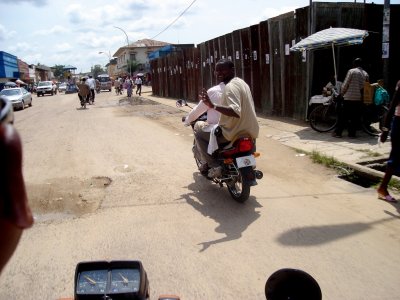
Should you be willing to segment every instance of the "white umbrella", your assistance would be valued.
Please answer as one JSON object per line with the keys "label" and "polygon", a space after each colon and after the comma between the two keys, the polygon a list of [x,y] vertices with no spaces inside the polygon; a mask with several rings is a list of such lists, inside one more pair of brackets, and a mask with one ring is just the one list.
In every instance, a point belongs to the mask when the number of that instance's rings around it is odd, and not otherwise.
{"label": "white umbrella", "polygon": [[320,31],[313,34],[302,40],[290,48],[291,51],[304,51],[308,50],[321,49],[331,47],[333,52],[334,67],[335,77],[335,81],[337,78],[335,57],[335,53],[334,46],[347,46],[359,44],[362,44],[364,39],[368,36],[368,31],[364,30],[348,28],[331,28]]}

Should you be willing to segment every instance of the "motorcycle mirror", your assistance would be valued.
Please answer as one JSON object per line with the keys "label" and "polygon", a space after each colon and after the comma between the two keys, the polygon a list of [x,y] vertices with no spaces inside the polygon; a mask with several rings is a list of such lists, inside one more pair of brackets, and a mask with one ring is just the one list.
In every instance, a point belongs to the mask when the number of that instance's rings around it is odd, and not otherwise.
{"label": "motorcycle mirror", "polygon": [[186,106],[187,104],[187,102],[185,100],[181,99],[180,99],[176,101],[176,106],[179,107]]}
{"label": "motorcycle mirror", "polygon": [[316,280],[309,274],[301,270],[295,269],[284,268],[277,271],[272,274],[268,279],[265,285],[265,295],[267,300],[293,299],[302,300],[322,300],[322,295],[321,290]]}

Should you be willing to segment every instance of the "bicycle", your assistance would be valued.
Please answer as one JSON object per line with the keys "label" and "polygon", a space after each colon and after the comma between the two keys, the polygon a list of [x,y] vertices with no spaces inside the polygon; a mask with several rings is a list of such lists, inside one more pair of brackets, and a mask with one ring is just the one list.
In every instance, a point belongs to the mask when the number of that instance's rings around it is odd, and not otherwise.
{"label": "bicycle", "polygon": [[[310,125],[315,131],[320,132],[328,132],[332,130],[337,126],[338,120],[338,111],[340,104],[336,97],[332,96],[328,101],[314,108],[309,115],[309,119]],[[363,110],[361,116],[361,120],[360,124],[363,131],[372,136],[378,136],[382,131],[383,123],[388,112],[388,109],[386,105],[381,105],[377,106],[374,104],[363,104]]]}

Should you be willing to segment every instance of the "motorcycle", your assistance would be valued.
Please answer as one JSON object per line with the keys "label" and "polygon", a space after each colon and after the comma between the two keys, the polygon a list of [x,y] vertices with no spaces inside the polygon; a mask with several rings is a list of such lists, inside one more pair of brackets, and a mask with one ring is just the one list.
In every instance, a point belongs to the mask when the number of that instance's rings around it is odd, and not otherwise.
{"label": "motorcycle", "polygon": [[[263,173],[256,169],[256,165],[255,158],[260,156],[260,153],[256,152],[256,145],[255,140],[247,136],[243,136],[222,148],[221,147],[212,154],[212,156],[218,164],[219,174],[215,174],[216,176],[209,177],[209,169],[204,169],[204,165],[197,152],[196,141],[194,140],[192,151],[193,150],[195,161],[201,174],[209,180],[223,187],[224,183],[226,185],[231,196],[237,202],[243,203],[249,198],[251,185],[252,186],[258,185],[256,180],[263,179]],[[176,102],[177,107],[187,106],[191,108],[186,101],[181,99]],[[206,119],[206,115],[204,114],[190,124],[193,129],[196,122]],[[217,127],[214,132],[216,136],[220,136],[222,133],[220,127]],[[185,121],[183,117],[181,121]]]}
{"label": "motorcycle", "polygon": [[78,96],[80,100],[81,107],[84,109],[86,109],[86,104],[88,103],[89,105],[93,104],[93,96],[91,95],[89,87],[85,84],[83,83],[79,83],[77,84],[78,90]]}

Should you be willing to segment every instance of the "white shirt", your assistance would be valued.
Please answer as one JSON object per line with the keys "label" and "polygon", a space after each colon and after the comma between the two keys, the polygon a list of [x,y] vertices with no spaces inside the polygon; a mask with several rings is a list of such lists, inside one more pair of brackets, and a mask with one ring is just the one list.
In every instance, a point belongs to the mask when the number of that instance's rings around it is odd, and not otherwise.
{"label": "white shirt", "polygon": [[140,77],[138,77],[137,79],[136,77],[135,84],[142,84],[142,81]]}
{"label": "white shirt", "polygon": [[[210,108],[201,100],[198,105],[195,106],[186,118],[184,124],[188,126],[192,122],[194,121],[203,114],[207,111],[207,123],[211,125],[218,124],[219,120],[221,114],[212,108]],[[221,83],[207,90],[207,93],[211,101],[215,104],[221,104],[221,97],[225,87],[225,85],[222,81]]]}
{"label": "white shirt", "polygon": [[91,89],[95,89],[96,85],[95,79],[93,78],[88,78],[85,82],[89,87]]}

